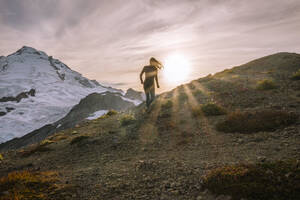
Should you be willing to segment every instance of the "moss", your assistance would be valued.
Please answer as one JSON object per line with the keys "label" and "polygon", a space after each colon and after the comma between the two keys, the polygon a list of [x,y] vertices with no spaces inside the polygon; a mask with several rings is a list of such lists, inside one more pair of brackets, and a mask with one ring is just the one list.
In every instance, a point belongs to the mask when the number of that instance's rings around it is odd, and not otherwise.
{"label": "moss", "polygon": [[298,115],[294,113],[290,113],[285,111],[262,110],[261,111],[251,112],[245,112],[237,111],[230,114],[227,117],[224,121],[217,123],[216,127],[218,131],[227,132],[231,132],[250,133],[262,131],[273,131],[279,128],[289,126],[297,121]]}
{"label": "moss", "polygon": [[89,138],[88,136],[80,136],[73,138],[70,143],[70,145],[78,144],[79,143]]}
{"label": "moss", "polygon": [[226,114],[226,113],[225,109],[218,105],[213,103],[209,103],[201,106],[201,111],[202,111],[204,115],[209,116],[213,116],[222,115]]}
{"label": "moss", "polygon": [[287,200],[285,199],[294,200],[299,199],[300,193],[300,174],[299,161],[295,160],[291,161],[281,161],[252,164],[241,164],[228,166],[215,169],[209,172],[203,179],[203,186],[214,193],[228,195],[232,196],[233,200],[244,198],[256,200]]}
{"label": "moss", "polygon": [[257,84],[257,85],[256,89],[261,90],[269,90],[276,89],[277,87],[275,83],[271,80],[270,80],[264,79],[266,80],[259,81]]}
{"label": "moss", "polygon": [[51,193],[58,188],[55,182],[57,179],[57,174],[54,172],[42,172],[36,173],[38,172],[22,171],[12,172],[0,178],[0,200],[5,200],[12,199],[16,200],[20,199],[24,200],[39,199],[48,199]]}

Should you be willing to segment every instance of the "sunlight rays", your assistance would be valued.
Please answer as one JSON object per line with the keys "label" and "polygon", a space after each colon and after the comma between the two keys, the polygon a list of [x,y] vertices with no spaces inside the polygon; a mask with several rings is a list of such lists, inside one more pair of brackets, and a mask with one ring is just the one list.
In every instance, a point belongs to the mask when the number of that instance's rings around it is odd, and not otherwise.
{"label": "sunlight rays", "polygon": [[156,122],[158,118],[158,116],[161,110],[161,103],[160,98],[162,98],[165,96],[163,95],[162,95],[158,97],[153,101],[154,105],[152,105],[151,114],[150,112],[148,118],[144,121],[142,126],[140,127],[138,131],[139,133],[139,140],[140,140],[142,144],[149,144],[153,143],[158,136],[158,130],[157,132]]}

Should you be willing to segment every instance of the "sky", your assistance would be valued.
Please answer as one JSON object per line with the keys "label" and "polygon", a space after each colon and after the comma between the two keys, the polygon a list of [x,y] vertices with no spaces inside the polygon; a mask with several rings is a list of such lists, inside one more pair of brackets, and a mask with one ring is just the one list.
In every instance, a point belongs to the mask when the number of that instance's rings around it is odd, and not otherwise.
{"label": "sky", "polygon": [[[185,58],[188,62],[189,73],[182,83],[190,81],[224,69],[243,64],[257,58],[279,52],[291,52],[300,53],[300,0],[294,0],[200,0],[61,0],[0,0],[0,55],[6,56],[16,51],[25,45],[41,50],[65,63],[71,68],[89,79],[95,79],[102,84],[124,89],[131,87],[142,91],[142,86],[139,80],[139,74],[143,66],[147,65],[152,56],[163,62],[171,55],[177,54]],[[169,90],[178,84],[168,82],[165,74],[162,69],[159,73],[160,88],[158,92]]]}

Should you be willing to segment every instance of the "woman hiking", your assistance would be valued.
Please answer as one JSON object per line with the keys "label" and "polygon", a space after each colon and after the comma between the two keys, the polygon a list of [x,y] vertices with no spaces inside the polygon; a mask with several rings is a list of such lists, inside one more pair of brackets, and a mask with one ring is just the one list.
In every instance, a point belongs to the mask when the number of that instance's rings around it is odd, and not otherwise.
{"label": "woman hiking", "polygon": [[[150,65],[144,67],[140,74],[141,85],[142,83],[143,85],[146,97],[146,105],[148,109],[150,105],[151,104],[155,97],[155,87],[154,80],[155,78],[157,88],[159,88],[158,77],[157,78],[158,69],[160,69],[164,66],[159,61],[152,57],[150,59]],[[145,79],[143,82],[143,73],[145,73]]]}

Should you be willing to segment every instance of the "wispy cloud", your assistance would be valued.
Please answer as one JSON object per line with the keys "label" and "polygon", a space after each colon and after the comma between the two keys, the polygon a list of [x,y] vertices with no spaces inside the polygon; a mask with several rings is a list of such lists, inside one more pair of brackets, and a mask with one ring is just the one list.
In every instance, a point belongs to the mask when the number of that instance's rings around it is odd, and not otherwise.
{"label": "wispy cloud", "polygon": [[23,1],[14,0],[0,0],[0,25],[1,29],[0,42],[0,54],[5,55],[11,53],[24,45],[32,46],[60,59],[71,67],[89,78],[104,82],[118,85],[121,80],[122,84],[118,86],[123,88],[132,87],[141,89],[138,80],[138,74],[142,66],[147,64],[150,55],[163,59],[172,52],[179,51],[188,56],[193,64],[193,72],[190,79],[218,71],[226,67],[241,64],[251,59],[280,51],[300,52],[300,22],[300,2],[296,0],[283,1],[279,0],[266,1],[226,0],[135,0],[30,0]]}

